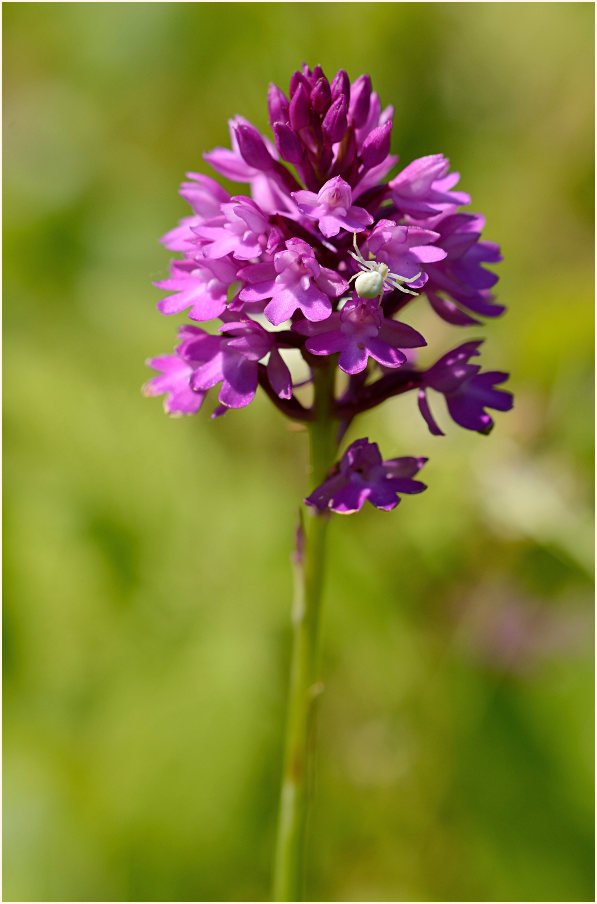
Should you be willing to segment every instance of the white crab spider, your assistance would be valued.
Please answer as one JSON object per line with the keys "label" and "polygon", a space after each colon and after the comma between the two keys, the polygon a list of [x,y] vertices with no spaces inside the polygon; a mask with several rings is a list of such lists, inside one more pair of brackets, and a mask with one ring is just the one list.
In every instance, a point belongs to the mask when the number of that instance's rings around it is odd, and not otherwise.
{"label": "white crab spider", "polygon": [[421,275],[421,270],[415,277],[407,278],[390,272],[389,267],[384,263],[373,260],[365,261],[357,245],[356,238],[356,232],[353,232],[353,241],[355,252],[349,252],[359,265],[361,272],[352,276],[348,281],[355,280],[355,290],[360,297],[371,299],[382,296],[386,286],[398,289],[404,293],[416,296],[418,293],[404,287],[401,283],[409,283],[418,279]]}

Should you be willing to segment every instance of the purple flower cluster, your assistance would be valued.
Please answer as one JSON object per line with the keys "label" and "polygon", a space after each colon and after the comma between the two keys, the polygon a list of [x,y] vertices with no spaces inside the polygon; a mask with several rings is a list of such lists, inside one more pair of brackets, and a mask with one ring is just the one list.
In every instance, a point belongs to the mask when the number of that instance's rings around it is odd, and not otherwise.
{"label": "purple flower cluster", "polygon": [[[312,375],[317,368],[339,366],[346,386],[332,407],[340,438],[356,415],[397,394],[417,389],[421,412],[432,433],[441,434],[427,400],[427,389],[444,394],[451,419],[463,427],[486,434],[494,422],[486,409],[508,410],[513,405],[510,393],[495,388],[508,374],[484,371],[468,360],[479,352],[480,341],[464,343],[425,370],[414,368],[412,350],[427,345],[423,335],[395,317],[416,295],[424,295],[437,315],[452,325],[467,326],[501,313],[490,292],[498,277],[484,266],[501,260],[498,245],[482,240],[483,217],[460,210],[471,198],[455,188],[459,178],[441,153],[417,159],[388,179],[399,158],[390,154],[392,108],[383,109],[367,74],[352,82],[341,69],[330,82],[318,65],[312,72],[306,65],[291,77],[288,95],[272,84],[267,96],[273,143],[241,116],[229,121],[231,148],[218,148],[203,156],[220,175],[248,186],[248,194],[231,195],[210,176],[190,172],[180,191],[193,212],[162,239],[166,247],[183,255],[172,262],[169,278],[155,284],[168,293],[157,305],[166,316],[186,311],[191,322],[181,327],[174,354],[153,358],[147,363],[160,373],[145,385],[146,395],[165,395],[165,410],[172,415],[196,414],[211,388],[220,387],[213,417],[250,404],[259,386],[288,417],[308,422],[316,418],[315,406],[307,407],[297,397],[287,351],[300,352]],[[396,507],[399,492],[419,492],[425,485],[411,479],[424,460],[409,458],[383,461],[375,443],[359,439],[351,445],[328,480],[307,497],[309,505],[345,513],[359,510],[366,499],[382,510]],[[210,332],[195,324],[220,320]]]}

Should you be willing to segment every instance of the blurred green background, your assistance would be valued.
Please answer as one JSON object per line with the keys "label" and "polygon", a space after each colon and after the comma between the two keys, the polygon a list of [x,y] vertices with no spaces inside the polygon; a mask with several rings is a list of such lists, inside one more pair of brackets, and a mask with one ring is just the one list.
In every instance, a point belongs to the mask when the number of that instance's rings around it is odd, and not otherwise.
{"label": "blurred green background", "polygon": [[196,418],[166,419],[159,400],[141,397],[145,358],[172,350],[177,322],[154,310],[170,255],[156,240],[188,212],[176,189],[186,170],[209,171],[201,152],[228,143],[227,119],[238,112],[266,130],[268,81],[285,87],[301,61],[370,76],[384,104],[395,104],[393,147],[404,164],[425,153],[444,152],[488,222],[485,237],[503,245],[499,299],[510,311],[480,331],[439,325],[422,309],[410,319],[433,335],[437,355],[466,339],[486,334],[485,367],[511,370],[516,408],[500,416],[490,438],[459,429],[432,399],[448,435],[430,437],[410,395],[365,415],[349,435],[375,437],[385,455],[428,454],[427,491],[388,515],[371,509],[333,523],[323,631],[326,690],[320,711],[319,762],[308,885],[308,899],[338,901],[593,900],[592,420],[593,250],[593,4],[580,3],[158,4],[6,3],[4,11],[5,538],[4,655],[4,900],[260,900],[266,898],[276,813],[289,645],[290,544],[306,476],[306,434],[292,430],[266,398],[213,423],[207,406]]}

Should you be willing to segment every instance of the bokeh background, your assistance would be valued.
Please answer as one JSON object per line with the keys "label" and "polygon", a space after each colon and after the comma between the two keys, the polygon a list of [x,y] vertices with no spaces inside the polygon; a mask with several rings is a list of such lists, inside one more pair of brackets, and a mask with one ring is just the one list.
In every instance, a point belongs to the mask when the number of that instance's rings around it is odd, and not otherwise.
{"label": "bokeh background", "polygon": [[485,334],[485,367],[510,370],[517,404],[488,438],[462,430],[444,417],[447,437],[431,438],[409,395],[364,416],[349,436],[374,436],[385,455],[428,454],[427,491],[390,515],[372,510],[334,521],[324,617],[324,694],[308,888],[309,899],[336,901],[593,900],[592,418],[593,250],[593,4],[583,3],[372,3],[366,4],[6,3],[4,12],[4,259],[5,291],[4,900],[260,900],[267,898],[279,779],[288,655],[291,582],[289,559],[297,505],[305,490],[307,443],[264,398],[213,423],[208,408],[192,419],[166,419],[159,399],[142,399],[146,357],[171,351],[178,319],[160,316],[153,281],[166,275],[169,254],[156,240],[188,212],[176,189],[186,170],[209,171],[201,152],[228,143],[227,119],[238,112],[267,130],[266,89],[271,80],[284,87],[301,63],[370,74],[383,102],[395,104],[393,149],[404,162],[435,151],[446,154],[488,222],[485,237],[503,245],[499,298],[510,311],[480,331],[437,326],[425,310],[413,311],[411,322],[434,332],[436,352]]}

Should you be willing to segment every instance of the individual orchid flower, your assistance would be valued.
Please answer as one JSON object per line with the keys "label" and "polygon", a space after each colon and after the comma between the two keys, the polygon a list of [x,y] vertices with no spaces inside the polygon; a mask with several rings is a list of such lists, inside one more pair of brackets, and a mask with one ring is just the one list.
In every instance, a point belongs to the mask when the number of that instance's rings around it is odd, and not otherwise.
{"label": "individual orchid flower", "polygon": [[242,269],[238,275],[249,283],[240,291],[239,300],[249,303],[270,299],[263,312],[271,324],[276,326],[290,319],[296,310],[300,310],[309,321],[324,321],[333,313],[331,300],[339,297],[348,287],[348,283],[337,273],[320,265],[311,246],[300,238],[292,238],[287,241],[285,249],[276,253],[271,264],[254,264]]}
{"label": "individual orchid flower", "polygon": [[373,222],[373,218],[369,212],[363,208],[352,204],[352,194],[350,185],[340,176],[336,176],[325,183],[316,195],[314,192],[304,190],[291,193],[299,209],[303,215],[318,222],[319,229],[326,239],[338,235],[341,229],[353,232],[361,231]]}
{"label": "individual orchid flower", "polygon": [[160,301],[157,306],[162,313],[169,315],[179,313],[188,309],[189,318],[196,321],[207,321],[219,317],[226,308],[229,287],[236,281],[238,265],[228,256],[216,260],[200,259],[190,259],[175,262],[172,267],[170,278],[154,283],[159,288],[174,292]]}
{"label": "individual orchid flower", "polygon": [[408,214],[418,219],[441,212],[456,210],[460,206],[470,203],[470,196],[463,192],[451,192],[452,187],[459,181],[459,173],[448,174],[450,161],[440,154],[426,156],[413,161],[388,183],[393,201],[402,214]]}
{"label": "individual orchid flower", "polygon": [[342,514],[351,514],[360,510],[367,500],[378,509],[388,511],[395,508],[400,501],[400,494],[417,494],[427,488],[424,483],[413,479],[428,459],[407,457],[382,460],[377,444],[364,438],[355,441],[349,446],[331,475],[304,500],[306,504],[322,511],[330,510]]}
{"label": "individual orchid flower", "polygon": [[419,408],[431,432],[436,435],[444,435],[432,415],[427,399],[426,390],[430,388],[444,395],[450,415],[454,421],[462,427],[482,433],[489,433],[494,424],[492,417],[485,411],[486,407],[502,411],[511,410],[513,403],[512,393],[494,388],[508,378],[508,373],[492,371],[482,372],[479,364],[469,364],[469,359],[480,354],[481,341],[471,341],[447,353],[423,374],[421,387],[419,391]]}
{"label": "individual orchid flower", "polygon": [[339,353],[338,367],[346,373],[352,375],[364,371],[370,357],[384,367],[395,368],[407,362],[407,357],[401,349],[421,347],[427,343],[421,334],[408,325],[384,317],[378,305],[371,300],[358,298],[348,301],[339,312],[334,313],[322,324],[299,323],[294,327],[297,331],[309,336],[305,347],[312,355],[328,355]]}

